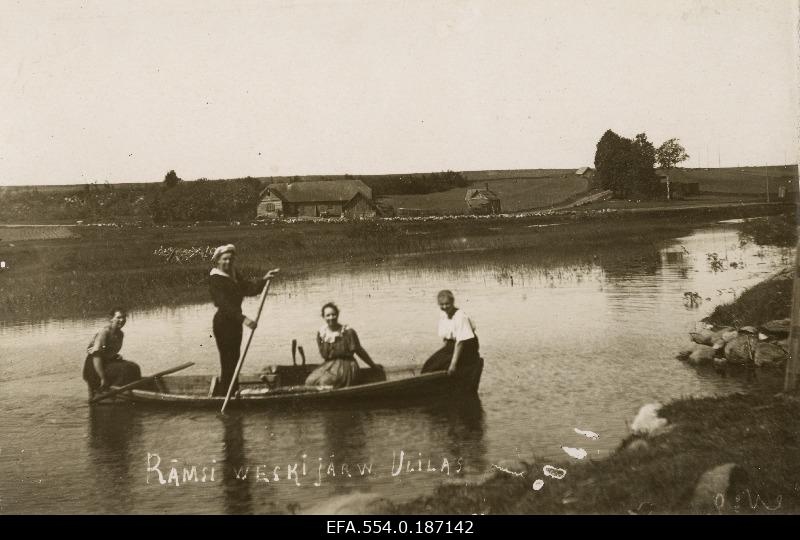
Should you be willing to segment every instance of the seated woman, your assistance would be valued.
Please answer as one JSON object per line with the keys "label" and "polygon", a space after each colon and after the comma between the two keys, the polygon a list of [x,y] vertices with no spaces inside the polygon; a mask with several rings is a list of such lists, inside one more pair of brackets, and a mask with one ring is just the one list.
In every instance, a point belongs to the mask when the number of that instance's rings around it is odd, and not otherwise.
{"label": "seated woman", "polygon": [[424,364],[421,373],[426,373],[446,370],[450,376],[459,373],[466,373],[479,363],[479,344],[474,323],[464,312],[455,306],[453,293],[448,290],[443,290],[438,293],[437,298],[441,311],[438,332],[444,343],[443,347],[433,354]]}
{"label": "seated woman", "polygon": [[141,371],[139,366],[132,362],[123,360],[119,353],[122,347],[124,335],[121,329],[126,324],[127,312],[123,309],[115,306],[110,313],[110,323],[94,336],[88,348],[83,370],[83,377],[89,388],[90,399],[97,393],[105,391],[111,386],[122,386],[141,378]]}
{"label": "seated woman", "polygon": [[356,383],[359,371],[358,365],[354,355],[358,355],[369,367],[381,369],[373,361],[361,345],[355,330],[338,322],[339,309],[334,303],[327,303],[322,307],[321,314],[326,323],[317,333],[317,342],[320,354],[325,362],[308,376],[305,382],[306,386],[332,386],[336,388],[350,386]]}

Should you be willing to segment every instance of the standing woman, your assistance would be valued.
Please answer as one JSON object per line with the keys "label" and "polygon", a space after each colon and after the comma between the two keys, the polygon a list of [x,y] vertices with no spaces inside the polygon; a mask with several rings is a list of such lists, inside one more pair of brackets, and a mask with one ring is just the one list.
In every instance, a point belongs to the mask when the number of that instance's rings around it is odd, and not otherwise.
{"label": "standing woman", "polygon": [[108,390],[109,386],[122,386],[141,378],[141,369],[136,363],[124,360],[119,353],[123,344],[124,334],[121,329],[125,325],[127,318],[127,313],[125,309],[115,306],[109,313],[109,324],[96,333],[88,347],[83,370],[83,377],[89,388],[90,399],[97,393]]}
{"label": "standing woman", "polygon": [[444,343],[443,347],[433,354],[424,364],[421,373],[446,370],[450,376],[459,373],[466,373],[480,363],[478,338],[475,332],[476,327],[472,320],[461,310],[455,306],[453,293],[448,290],[441,290],[436,297],[441,311],[438,332]]}
{"label": "standing woman", "polygon": [[210,271],[209,284],[211,296],[217,309],[213,319],[213,332],[220,356],[221,373],[220,382],[215,391],[217,395],[224,395],[230,386],[239,358],[243,332],[242,325],[255,331],[256,323],[242,313],[241,306],[244,296],[255,296],[261,293],[267,281],[277,273],[278,269],[271,270],[260,280],[246,280],[239,277],[235,269],[236,247],[232,244],[217,247],[212,257],[214,268]]}
{"label": "standing woman", "polygon": [[306,386],[331,386],[338,388],[354,385],[357,381],[359,369],[355,356],[359,356],[368,366],[382,370],[380,366],[376,365],[363,347],[354,329],[338,322],[339,308],[333,303],[327,303],[322,307],[321,314],[325,322],[317,334],[317,342],[319,351],[324,363],[310,374],[305,381]]}

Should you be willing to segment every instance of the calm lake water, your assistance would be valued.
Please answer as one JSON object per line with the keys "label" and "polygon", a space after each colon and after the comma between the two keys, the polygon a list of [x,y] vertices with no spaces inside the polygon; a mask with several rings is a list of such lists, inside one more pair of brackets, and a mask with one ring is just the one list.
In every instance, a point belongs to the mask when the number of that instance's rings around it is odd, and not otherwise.
{"label": "calm lake water", "polygon": [[[577,254],[519,251],[402,258],[387,263],[321,271],[296,282],[275,282],[243,371],[256,371],[268,364],[291,363],[290,342],[295,337],[315,362],[314,334],[321,323],[318,307],[332,299],[342,307],[341,320],[357,329],[363,344],[375,360],[387,366],[421,362],[438,347],[436,290],[451,288],[459,305],[476,321],[486,364],[477,401],[424,406],[252,411],[221,416],[213,411],[169,412],[124,405],[86,406],[86,390],[80,374],[85,346],[104,320],[62,320],[0,326],[0,513],[249,513],[308,511],[337,494],[375,493],[400,502],[431,491],[438,483],[474,481],[504,459],[521,459],[541,465],[571,461],[561,446],[585,448],[589,459],[601,459],[617,446],[641,404],[688,396],[726,393],[740,390],[751,382],[696,371],[673,359],[699,319],[789,261],[789,251],[749,245],[741,248],[732,225],[719,225],[652,246],[626,246]],[[219,364],[210,326],[214,310],[211,303],[131,313],[122,353],[151,373],[192,359],[197,365],[184,373],[215,373]],[[698,309],[684,305],[683,293],[696,291],[705,299]],[[150,464],[168,478],[172,466],[179,478],[163,485]],[[715,272],[706,256],[715,252],[725,270]],[[596,441],[575,433],[575,427],[600,434]],[[248,299],[244,312],[255,313],[257,299]],[[248,467],[247,479],[237,479],[235,473]],[[401,450],[405,459],[401,473],[396,470]],[[195,466],[197,478],[183,478]]]}

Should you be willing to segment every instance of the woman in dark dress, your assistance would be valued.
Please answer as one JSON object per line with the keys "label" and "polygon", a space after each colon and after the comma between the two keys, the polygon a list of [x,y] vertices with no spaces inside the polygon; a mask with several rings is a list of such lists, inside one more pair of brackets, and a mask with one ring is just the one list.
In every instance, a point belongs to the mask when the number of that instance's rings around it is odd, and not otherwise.
{"label": "woman in dark dress", "polygon": [[215,391],[215,395],[225,395],[231,383],[239,358],[244,325],[253,330],[256,328],[256,322],[242,314],[241,304],[245,296],[255,296],[261,293],[267,281],[277,273],[278,269],[271,270],[260,280],[247,280],[239,277],[235,269],[236,248],[233,244],[217,247],[212,257],[213,268],[210,272],[209,283],[210,293],[217,310],[213,319],[213,332],[219,352],[221,369],[220,382]]}
{"label": "woman in dark dress", "polygon": [[478,337],[475,332],[476,327],[473,321],[461,310],[455,306],[453,293],[448,290],[443,290],[438,293],[437,298],[441,311],[438,332],[444,343],[443,347],[433,354],[424,364],[421,372],[446,371],[451,375],[470,372],[480,362]]}
{"label": "woman in dark dress", "polygon": [[335,304],[329,303],[323,306],[321,313],[326,322],[319,330],[317,336],[317,343],[320,354],[325,362],[308,376],[305,383],[308,386],[331,386],[335,388],[350,386],[356,384],[359,371],[359,367],[355,358],[356,355],[372,368],[379,368],[362,346],[355,330],[338,322],[339,310]]}
{"label": "woman in dark dress", "polygon": [[124,360],[119,353],[123,344],[124,334],[121,329],[125,325],[127,318],[127,313],[123,308],[115,307],[109,313],[110,318],[109,324],[98,332],[93,338],[88,347],[83,370],[83,377],[89,388],[89,395],[90,399],[95,395],[108,390],[110,386],[122,386],[141,378],[141,369],[136,363]]}

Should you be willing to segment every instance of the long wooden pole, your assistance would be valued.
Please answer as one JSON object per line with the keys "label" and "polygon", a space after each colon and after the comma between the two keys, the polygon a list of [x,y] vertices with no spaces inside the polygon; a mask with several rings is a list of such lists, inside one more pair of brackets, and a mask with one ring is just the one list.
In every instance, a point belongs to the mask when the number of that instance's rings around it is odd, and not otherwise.
{"label": "long wooden pole", "polygon": [[178,366],[162,371],[150,376],[144,377],[136,381],[114,389],[101,395],[92,398],[89,403],[93,404],[97,402],[114,396],[124,392],[141,386],[145,383],[153,380],[164,375],[170,374],[187,368],[195,364],[192,362],[188,362]]}
{"label": "long wooden pole", "polygon": [[[245,348],[238,362],[227,392],[226,397],[221,408],[221,412],[224,413],[232,394],[233,389],[235,384],[238,379],[239,374],[253,337],[255,329],[251,329]],[[268,292],[271,281],[268,279],[262,292],[260,302],[255,320],[256,325],[258,324]]]}
{"label": "long wooden pole", "polygon": [[[798,380],[798,376],[800,373],[800,237],[798,237],[798,244],[796,247],[796,254],[794,270],[793,292],[791,302],[791,321],[789,341],[789,356],[786,367],[784,389],[785,392],[792,392],[797,390]],[[800,236],[800,227],[798,227],[798,233]]]}

